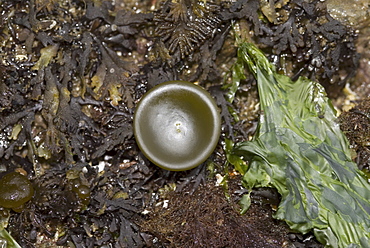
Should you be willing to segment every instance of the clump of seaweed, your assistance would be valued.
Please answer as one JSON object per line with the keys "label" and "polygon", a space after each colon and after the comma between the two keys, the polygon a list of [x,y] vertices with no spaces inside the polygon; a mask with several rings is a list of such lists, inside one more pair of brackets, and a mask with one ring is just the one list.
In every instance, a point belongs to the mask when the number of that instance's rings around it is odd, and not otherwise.
{"label": "clump of seaweed", "polygon": [[[11,139],[3,139],[0,155],[8,158],[18,151],[28,154],[30,158],[47,160],[65,156],[66,163],[74,163],[74,154],[81,162],[101,156],[104,152],[122,144],[132,136],[132,127],[128,124],[134,104],[134,88],[136,83],[130,76],[138,70],[134,64],[125,60],[117,54],[115,43],[102,39],[102,31],[95,26],[103,24],[101,19],[97,25],[97,18],[110,19],[111,25],[122,32],[121,27],[126,31],[130,25],[130,34],[147,16],[138,16],[123,24],[120,15],[113,19],[104,14],[104,7],[98,12],[90,2],[86,10],[84,4],[72,1],[68,3],[46,2],[32,2],[22,11],[10,11],[18,5],[5,5],[8,9],[4,13],[11,13],[5,21],[9,30],[3,31],[4,49],[8,56],[3,61],[1,92],[5,97],[1,102],[0,128],[14,134]],[[75,9],[69,16],[67,7]],[[57,22],[54,18],[61,18],[65,20]],[[11,40],[16,40],[11,45],[6,43]],[[24,55],[20,58],[18,47]],[[86,12],[87,19],[81,20]],[[104,142],[105,138],[111,142]]]}
{"label": "clump of seaweed", "polygon": [[[343,76],[352,69],[351,64],[354,60],[352,42],[355,37],[347,29],[327,16],[319,1],[274,1],[242,0],[222,2],[215,0],[165,0],[158,5],[158,10],[149,12],[149,5],[156,2],[55,0],[4,0],[0,7],[0,130],[0,170],[9,172],[20,168],[26,171],[35,189],[35,196],[26,205],[22,213],[11,213],[8,229],[23,247],[36,247],[58,245],[84,247],[111,245],[119,247],[150,246],[151,237],[146,236],[135,223],[144,207],[158,200],[155,192],[165,184],[176,183],[178,192],[185,190],[193,191],[207,180],[207,166],[203,165],[189,172],[176,173],[163,171],[151,165],[140,153],[132,136],[132,117],[136,102],[150,87],[165,81],[179,79],[196,82],[207,88],[217,101],[224,121],[222,138],[242,139],[238,132],[245,137],[253,133],[256,113],[250,115],[251,104],[238,104],[232,117],[229,111],[233,106],[225,100],[222,84],[224,73],[235,58],[236,51],[229,33],[232,20],[249,26],[251,37],[264,48],[282,69],[314,77],[327,67],[335,71],[335,65],[330,68],[330,56],[338,55],[341,62],[345,53],[348,59],[343,65]],[[212,213],[232,225],[236,224],[226,216],[236,217],[218,191],[216,199],[223,204]],[[292,62],[303,53],[308,54],[300,63],[311,62],[319,53],[322,64],[296,72]],[[221,142],[211,159],[215,174],[226,161]],[[247,113],[248,130],[235,121],[234,117],[240,112]],[[238,90],[255,99],[253,82]],[[312,30],[305,45],[301,43],[305,30]],[[318,44],[313,37],[329,40]],[[334,77],[332,81],[334,86],[339,81]],[[194,203],[188,195],[189,203]],[[243,238],[240,232],[236,237]],[[287,61],[278,60],[279,56]]]}
{"label": "clump of seaweed", "polygon": [[229,11],[224,13],[224,19],[235,18],[246,21],[243,28],[252,32],[247,33],[254,42],[259,45],[275,64],[279,70],[287,73],[295,79],[302,75],[321,83],[326,89],[330,97],[336,97],[340,92],[351,77],[353,77],[358,66],[359,54],[356,53],[355,45],[356,37],[355,31],[331,17],[327,12],[325,3],[317,0],[305,1],[300,0],[267,2],[255,0],[244,1],[240,0],[232,4]]}
{"label": "clump of seaweed", "polygon": [[[138,67],[127,58],[130,51],[137,47],[127,45],[135,41],[140,25],[153,16],[149,14],[135,14],[123,9],[115,17],[108,13],[114,9],[111,4],[88,1],[88,3],[73,0],[59,1],[36,1],[30,0],[27,5],[20,1],[5,1],[0,7],[1,34],[0,38],[2,58],[0,62],[0,127],[2,131],[0,138],[0,158],[3,170],[10,171],[20,167],[27,171],[36,189],[35,197],[27,205],[23,212],[10,217],[9,230],[19,230],[13,234],[22,247],[33,247],[33,243],[37,242],[37,236],[44,235],[50,239],[57,237],[63,239],[58,243],[74,242],[77,247],[86,246],[88,242],[100,246],[106,242],[121,244],[120,248],[140,241],[126,242],[133,239],[141,240],[137,231],[130,231],[133,225],[130,214],[123,218],[124,209],[136,205],[117,196],[102,194],[92,190],[103,190],[108,187],[116,188],[111,192],[115,193],[121,188],[120,184],[122,180],[130,181],[126,174],[114,173],[97,174],[98,169],[93,166],[105,160],[104,165],[120,169],[123,160],[128,160],[123,168],[130,168],[137,152],[134,148],[129,156],[126,152],[127,147],[135,147],[132,138],[132,110],[136,98],[135,87],[141,82],[132,76],[138,72]],[[69,179],[67,173],[71,168],[84,170],[83,176]],[[98,227],[95,238],[86,240],[93,230],[76,227],[85,225],[91,226],[93,222]],[[108,222],[115,225],[111,230],[114,236],[103,233]],[[134,173],[137,180],[143,180],[142,172]],[[108,181],[107,176],[121,178],[114,182]],[[106,222],[98,221],[100,215],[106,215]],[[131,213],[140,211],[132,207],[126,210]],[[130,170],[139,171],[138,167],[133,166]],[[105,235],[105,239],[101,240],[99,234]],[[118,38],[126,45],[119,45]],[[130,197],[138,191],[126,194]],[[107,212],[98,212],[107,207]],[[92,206],[86,212],[87,204]],[[143,170],[145,164],[139,169]]]}
{"label": "clump of seaweed", "polygon": [[[267,203],[257,202],[248,214],[244,215],[240,215],[234,208],[238,208],[235,202],[230,202],[226,200],[223,188],[207,184],[200,187],[191,194],[184,192],[170,192],[163,196],[162,203],[150,210],[146,220],[140,224],[143,231],[158,238],[161,243],[168,247],[263,247],[274,248],[287,246],[289,242],[285,235],[289,232],[286,226],[282,223],[275,223],[267,222],[268,217],[272,215],[272,211]],[[230,192],[235,198],[237,194]]]}
{"label": "clump of seaweed", "polygon": [[339,118],[339,121],[341,129],[347,137],[350,143],[351,148],[355,151],[357,155],[354,159],[361,170],[363,170],[368,173],[370,168],[370,148],[369,150],[370,142],[370,115],[369,111],[370,107],[370,99],[365,99],[356,103],[356,106],[348,111],[341,114]]}
{"label": "clump of seaweed", "polygon": [[219,14],[220,9],[220,5],[211,1],[185,0],[167,0],[162,2],[159,11],[155,15],[153,21],[156,23],[155,34],[164,45],[167,51],[167,56],[183,59],[197,49],[208,39],[214,36],[216,32],[218,32],[217,28],[221,21]]}

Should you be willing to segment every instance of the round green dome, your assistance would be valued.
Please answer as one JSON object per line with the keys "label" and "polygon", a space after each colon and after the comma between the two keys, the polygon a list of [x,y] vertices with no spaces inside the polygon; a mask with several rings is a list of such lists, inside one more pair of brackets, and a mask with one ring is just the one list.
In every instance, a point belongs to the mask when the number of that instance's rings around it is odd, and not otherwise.
{"label": "round green dome", "polygon": [[207,159],[216,147],[219,139],[221,128],[221,122],[219,110],[212,96],[205,90],[199,86],[189,82],[181,81],[169,81],[156,86],[147,92],[140,101],[136,109],[134,117],[134,132],[137,143],[145,156],[151,161],[158,166],[168,170],[178,171],[191,169],[199,165]]}
{"label": "round green dome", "polygon": [[12,173],[7,174],[0,179],[0,206],[7,208],[17,208],[19,207],[31,199],[34,193],[34,190],[30,181],[24,176],[19,173],[15,172],[10,172]]}

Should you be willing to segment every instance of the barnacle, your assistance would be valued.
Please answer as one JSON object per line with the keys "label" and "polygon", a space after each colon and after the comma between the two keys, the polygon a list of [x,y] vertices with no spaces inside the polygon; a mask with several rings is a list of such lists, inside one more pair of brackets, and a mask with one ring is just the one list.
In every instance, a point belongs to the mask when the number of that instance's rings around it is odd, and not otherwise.
{"label": "barnacle", "polygon": [[184,0],[165,0],[161,5],[160,11],[156,13],[154,19],[157,25],[155,30],[155,34],[165,45],[171,55],[175,55],[183,58],[190,54],[204,43],[204,41],[213,36],[217,30],[218,25],[222,22],[219,13],[220,8],[218,4],[210,1]]}

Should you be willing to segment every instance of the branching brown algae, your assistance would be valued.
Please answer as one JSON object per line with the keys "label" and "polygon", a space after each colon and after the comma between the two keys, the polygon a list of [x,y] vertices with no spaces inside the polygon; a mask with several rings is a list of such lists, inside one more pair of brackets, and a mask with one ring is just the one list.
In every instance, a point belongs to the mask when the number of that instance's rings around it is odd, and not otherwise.
{"label": "branching brown algae", "polygon": [[[21,207],[5,203],[6,191],[0,188],[0,235],[5,232],[22,247],[171,247],[192,246],[183,238],[192,236],[199,226],[207,236],[192,247],[213,241],[216,247],[239,247],[249,236],[241,231],[229,232],[241,223],[253,234],[262,235],[264,239],[250,239],[250,244],[278,247],[294,244],[298,247],[322,247],[309,232],[306,236],[291,233],[285,224],[262,216],[270,215],[280,197],[267,189],[253,200],[254,212],[244,217],[236,213],[236,204],[245,190],[233,180],[239,176],[226,162],[225,140],[232,142],[247,140],[254,134],[259,113],[256,83],[251,75],[234,82],[229,72],[237,57],[232,26],[240,29],[246,38],[258,45],[280,71],[293,77],[305,76],[323,84],[331,97],[341,96],[344,85],[351,83],[360,59],[356,49],[357,31],[330,16],[324,2],[316,0],[265,1],[253,0],[161,0],[143,1],[121,0],[61,0],[0,0],[0,184],[9,177],[22,177],[30,190]],[[145,93],[156,85],[170,80],[182,80],[196,83],[208,91],[216,101],[222,118],[222,129],[216,149],[201,166],[185,172],[171,172],[155,167],[140,151],[133,134],[133,117],[137,104]],[[175,229],[187,225],[182,237],[159,228],[164,217]],[[192,209],[202,215],[202,209],[214,209],[199,222],[190,217]],[[367,111],[355,111],[351,113],[365,118]],[[261,223],[274,229],[271,233],[260,227]],[[359,152],[359,156],[368,150],[366,146]],[[229,99],[230,94],[234,96],[233,104]],[[223,231],[223,235],[217,234],[214,230]],[[163,206],[169,204],[168,212]],[[174,201],[180,208],[172,206]]]}

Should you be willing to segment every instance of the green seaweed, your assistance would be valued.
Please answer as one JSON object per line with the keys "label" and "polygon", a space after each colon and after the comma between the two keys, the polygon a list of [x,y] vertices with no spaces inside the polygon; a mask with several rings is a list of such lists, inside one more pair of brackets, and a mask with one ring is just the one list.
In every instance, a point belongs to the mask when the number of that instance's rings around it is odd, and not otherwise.
{"label": "green seaweed", "polygon": [[5,228],[7,227],[9,220],[10,215],[9,212],[10,210],[8,209],[0,208],[0,247],[3,248],[21,248],[21,247],[14,239]]}
{"label": "green seaweed", "polygon": [[6,230],[7,229],[3,229],[1,230],[0,231],[0,247],[11,248],[21,248],[21,247],[14,239]]}
{"label": "green seaweed", "polygon": [[[232,154],[240,156],[249,163],[243,178],[243,185],[250,190],[255,187],[275,187],[281,195],[281,201],[274,217],[285,221],[293,229],[303,233],[313,230],[317,239],[327,247],[370,247],[370,185],[363,174],[351,159],[349,145],[336,120],[336,113],[322,86],[301,76],[296,82],[284,75],[278,74],[262,52],[252,44],[241,41],[238,45],[238,59],[236,63],[246,64],[257,79],[261,108],[262,112],[260,117],[258,130],[252,140],[235,144]],[[246,211],[250,202],[247,194],[243,199],[245,205],[242,211]],[[233,68],[242,68],[244,65],[238,65]]]}

